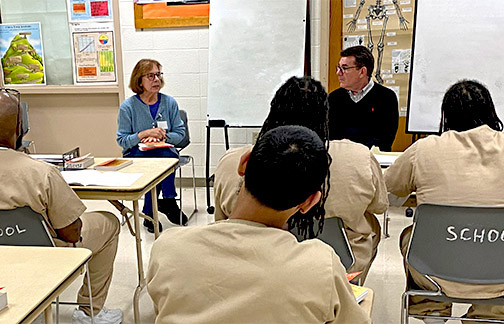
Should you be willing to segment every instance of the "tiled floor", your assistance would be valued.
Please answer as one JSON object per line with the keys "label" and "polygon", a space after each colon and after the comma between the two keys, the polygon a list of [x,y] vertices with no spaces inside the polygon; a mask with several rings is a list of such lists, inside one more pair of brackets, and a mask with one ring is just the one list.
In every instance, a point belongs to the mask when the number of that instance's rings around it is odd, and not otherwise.
{"label": "tiled floor", "polygon": [[[392,207],[390,211],[391,218],[390,225],[390,238],[382,239],[376,259],[370,271],[365,285],[372,288],[375,293],[375,297],[372,316],[373,324],[400,324],[400,302],[405,282],[402,263],[402,259],[398,246],[398,238],[403,228],[411,224],[412,219],[404,217],[404,208],[396,208]],[[137,280],[136,252],[134,240],[124,224],[121,232],[113,279],[107,301],[105,306],[109,308],[120,308],[124,313],[124,324],[133,323],[133,311],[132,302]],[[197,194],[199,211],[189,222],[189,226],[201,226],[213,221],[213,215],[209,215],[206,211],[205,188],[197,188]],[[154,323],[154,311],[152,303],[145,289],[141,295],[140,301],[141,323],[146,324]],[[142,246],[145,271],[147,268],[150,250],[155,237],[142,228]],[[84,201],[90,210],[108,210],[119,216],[118,212],[106,201]],[[60,306],[60,324],[71,323],[72,306]],[[74,300],[81,282],[76,282],[62,295],[61,300]],[[187,214],[193,209],[192,190],[184,189],[184,210]],[[161,214],[160,219],[165,229],[174,226]],[[411,318],[410,323],[415,324],[424,323]],[[378,218],[383,221],[381,214]],[[142,201],[139,206],[144,206]]]}

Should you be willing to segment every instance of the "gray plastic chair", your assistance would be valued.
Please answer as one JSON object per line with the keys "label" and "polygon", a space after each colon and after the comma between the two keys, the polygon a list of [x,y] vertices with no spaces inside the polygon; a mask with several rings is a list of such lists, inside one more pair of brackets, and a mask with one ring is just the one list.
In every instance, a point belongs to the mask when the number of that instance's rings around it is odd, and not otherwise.
{"label": "gray plastic chair", "polygon": [[[44,218],[39,214],[34,211],[28,206],[25,206],[10,210],[0,210],[0,245],[23,246],[54,247],[55,245],[51,235],[48,229]],[[59,323],[59,304],[72,305],[81,305],[75,302],[60,302],[58,296],[55,303],[56,305],[56,323]],[[92,296],[91,285],[88,285],[90,299],[90,303],[83,305],[91,307],[91,319],[93,324],[93,317]],[[88,263],[86,261],[86,274],[88,282],[90,282]]]}
{"label": "gray plastic chair", "polygon": [[[347,238],[343,222],[340,217],[334,217],[325,219],[322,233],[319,234],[317,238],[321,240],[331,246],[339,257],[346,270],[349,269],[354,263],[355,259]],[[305,239],[297,233],[297,228],[292,228],[291,233],[295,235],[299,242]],[[314,225],[314,231],[318,231],[318,225]]]}
{"label": "gray plastic chair", "polygon": [[180,143],[175,146],[179,154],[179,162],[175,168],[178,169],[179,177],[179,198],[175,198],[180,202],[180,225],[182,222],[182,172],[181,167],[191,162],[192,166],[192,179],[194,208],[190,215],[188,215],[188,220],[198,211],[197,207],[196,190],[196,184],[194,162],[194,158],[190,155],[183,155],[179,153],[190,144],[190,137],[188,123],[187,113],[183,110],[179,110],[180,117],[184,124],[185,128],[185,134],[184,138]]}
{"label": "gray plastic chair", "polygon": [[[29,123],[28,109],[28,105],[25,101],[20,103],[21,110],[21,114],[22,120],[21,124],[22,136],[17,140],[21,142],[16,144],[19,146],[19,150],[29,154],[30,153],[35,153],[35,144],[33,140],[23,140],[23,137],[29,132],[30,128]],[[30,152],[30,146],[34,147],[33,148],[33,152]]]}
{"label": "gray plastic chair", "polygon": [[[422,316],[409,314],[409,296],[424,296],[432,300],[469,304],[487,304],[504,305],[504,297],[489,299],[469,299],[451,298],[443,293],[440,286],[431,278],[435,277],[461,283],[484,284],[504,284],[504,207],[459,206],[426,204],[422,204],[416,208],[412,236],[410,241],[406,258],[407,263],[428,279],[437,287],[438,291],[414,290],[405,291],[402,297],[402,305],[401,324],[409,323],[409,317],[422,318],[453,319],[461,321],[462,317]],[[476,322],[504,323],[504,320],[470,319]]]}

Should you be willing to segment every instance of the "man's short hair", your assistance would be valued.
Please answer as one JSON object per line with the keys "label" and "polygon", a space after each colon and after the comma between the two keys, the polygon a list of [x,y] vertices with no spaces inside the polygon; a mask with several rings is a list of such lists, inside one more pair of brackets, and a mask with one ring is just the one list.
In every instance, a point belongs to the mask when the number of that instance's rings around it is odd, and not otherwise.
{"label": "man's short hair", "polygon": [[503,131],[503,124],[496,114],[495,107],[489,91],[486,87],[477,81],[471,80],[462,80],[451,86],[445,94],[443,100],[441,110],[441,118],[440,133],[450,130],[461,131],[469,130],[486,124],[491,128],[497,131]]}
{"label": "man's short hair", "polygon": [[314,131],[302,126],[281,126],[267,132],[259,139],[253,149],[245,171],[245,187],[259,202],[266,206],[280,211],[291,208],[303,202],[312,194],[320,190],[327,174],[328,166],[327,150],[323,142]]}
{"label": "man's short hair", "polygon": [[374,69],[374,58],[371,52],[367,47],[363,46],[354,46],[344,49],[346,50],[341,51],[340,56],[343,57],[347,57],[354,56],[357,67],[361,67],[365,66],[367,69],[368,78],[372,78],[372,73]]}

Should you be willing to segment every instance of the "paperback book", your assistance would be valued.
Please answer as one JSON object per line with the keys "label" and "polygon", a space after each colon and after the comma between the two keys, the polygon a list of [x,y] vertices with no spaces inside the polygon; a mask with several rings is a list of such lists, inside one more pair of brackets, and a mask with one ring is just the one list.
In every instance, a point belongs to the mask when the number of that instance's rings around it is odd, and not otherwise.
{"label": "paperback book", "polygon": [[108,160],[98,164],[94,167],[95,170],[104,171],[116,171],[121,169],[133,163],[133,160],[129,159],[117,158],[113,158],[115,159]]}

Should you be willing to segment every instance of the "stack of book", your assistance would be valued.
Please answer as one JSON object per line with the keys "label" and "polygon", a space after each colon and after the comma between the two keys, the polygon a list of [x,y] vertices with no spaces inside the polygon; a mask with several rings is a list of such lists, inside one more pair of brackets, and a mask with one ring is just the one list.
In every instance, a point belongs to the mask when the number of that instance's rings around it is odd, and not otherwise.
{"label": "stack of book", "polygon": [[94,157],[92,156],[89,153],[83,156],[74,158],[70,160],[64,162],[64,168],[67,170],[76,170],[85,169],[89,167],[94,164]]}

